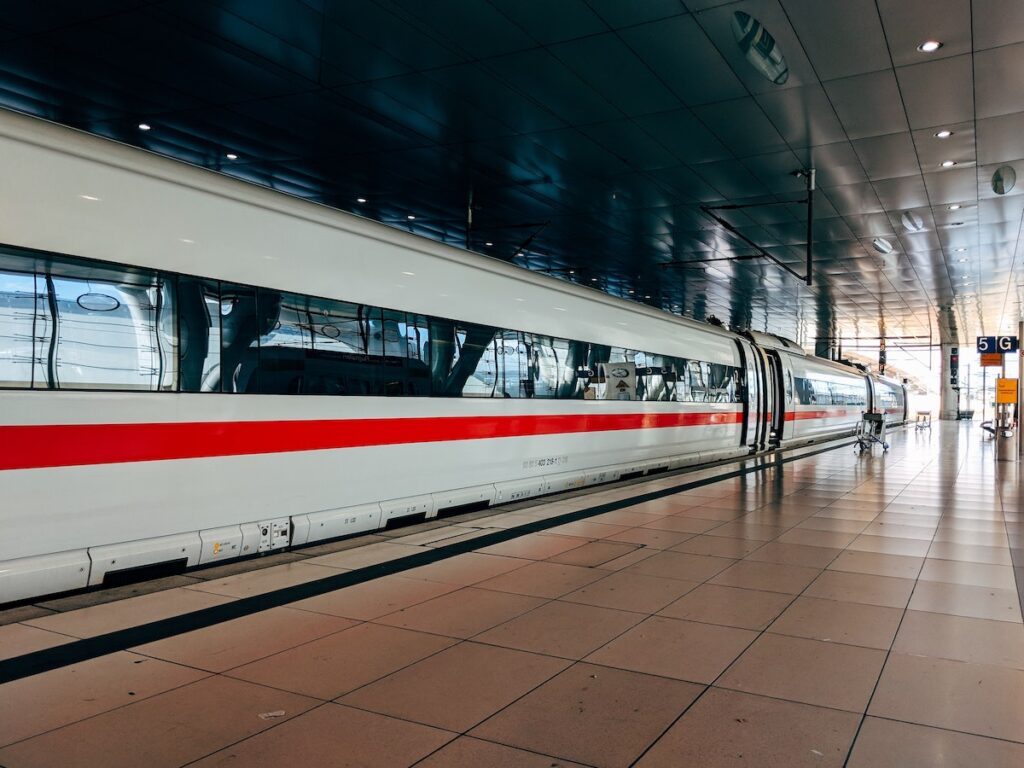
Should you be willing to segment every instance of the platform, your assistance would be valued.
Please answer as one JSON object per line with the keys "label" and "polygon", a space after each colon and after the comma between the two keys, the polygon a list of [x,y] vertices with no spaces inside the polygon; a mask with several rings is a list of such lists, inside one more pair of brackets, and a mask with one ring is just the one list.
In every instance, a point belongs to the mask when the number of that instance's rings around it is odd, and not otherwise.
{"label": "platform", "polygon": [[728,468],[647,480],[331,545],[322,552],[281,556],[272,567],[229,575],[198,571],[157,592],[83,608],[86,594],[0,613],[0,766],[424,766],[844,766],[869,768],[947,765],[1024,766],[1024,627],[1021,616],[1022,499],[1016,464],[996,464],[977,427],[937,422],[931,430],[892,432],[890,453],[856,456],[849,445],[757,468]]}

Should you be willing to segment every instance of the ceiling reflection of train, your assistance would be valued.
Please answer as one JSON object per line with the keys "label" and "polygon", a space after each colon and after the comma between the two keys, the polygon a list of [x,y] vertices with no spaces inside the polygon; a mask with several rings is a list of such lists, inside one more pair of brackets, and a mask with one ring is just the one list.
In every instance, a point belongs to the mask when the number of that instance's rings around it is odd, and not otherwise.
{"label": "ceiling reflection of train", "polygon": [[865,409],[884,410],[893,422],[905,421],[905,393],[901,385],[804,354],[795,344],[760,333],[743,335],[676,317],[117,144],[13,114],[1,114],[0,145],[5,161],[0,203],[6,214],[0,238],[0,453],[0,603],[97,584],[155,564],[191,566],[372,530],[400,518],[505,502],[634,475],[755,453],[851,432]]}

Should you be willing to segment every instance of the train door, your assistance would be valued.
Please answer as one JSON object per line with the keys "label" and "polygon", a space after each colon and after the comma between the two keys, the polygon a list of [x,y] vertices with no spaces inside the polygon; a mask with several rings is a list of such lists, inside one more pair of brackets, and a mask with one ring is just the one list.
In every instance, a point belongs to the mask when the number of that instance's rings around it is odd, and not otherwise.
{"label": "train door", "polygon": [[783,438],[786,405],[783,367],[781,359],[777,351],[768,349],[766,356],[768,378],[765,389],[770,393],[770,403],[768,419],[769,425],[769,446],[774,447],[779,445]]}
{"label": "train door", "polygon": [[741,348],[745,371],[747,404],[746,413],[746,445],[754,451],[759,451],[764,447],[766,426],[765,421],[766,411],[764,379],[764,366],[761,349],[745,341],[737,341]]}

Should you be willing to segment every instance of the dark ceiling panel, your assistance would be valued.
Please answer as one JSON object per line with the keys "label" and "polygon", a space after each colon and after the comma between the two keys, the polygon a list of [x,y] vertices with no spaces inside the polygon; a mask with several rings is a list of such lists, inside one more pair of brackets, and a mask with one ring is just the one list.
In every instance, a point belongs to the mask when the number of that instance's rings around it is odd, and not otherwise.
{"label": "dark ceiling panel", "polygon": [[[1024,204],[1024,182],[1002,197],[990,185],[998,164],[1024,169],[1024,34],[1017,0],[973,0],[975,49],[970,50],[970,0],[808,0],[548,0],[440,0],[282,0],[273,4],[231,0],[67,3],[8,3],[0,27],[0,103],[438,239],[673,311],[791,335],[808,345],[818,335],[940,334],[950,324],[939,308],[952,306],[960,334],[1005,327],[1012,318],[1002,307],[1015,270]],[[744,205],[721,214],[782,261],[802,270],[807,224],[803,181],[792,172],[809,166],[817,170],[814,225],[815,285],[809,288],[766,260],[725,261],[755,251],[700,212],[700,203]],[[746,58],[733,33],[737,10],[763,23],[787,60],[789,76],[774,84]],[[945,45],[932,56],[915,50],[923,37],[938,37]],[[871,243],[884,235],[895,247],[883,259]],[[471,193],[475,211],[472,231],[464,218]],[[947,140],[934,136],[940,126],[954,132]],[[714,258],[699,265],[665,263]]]}

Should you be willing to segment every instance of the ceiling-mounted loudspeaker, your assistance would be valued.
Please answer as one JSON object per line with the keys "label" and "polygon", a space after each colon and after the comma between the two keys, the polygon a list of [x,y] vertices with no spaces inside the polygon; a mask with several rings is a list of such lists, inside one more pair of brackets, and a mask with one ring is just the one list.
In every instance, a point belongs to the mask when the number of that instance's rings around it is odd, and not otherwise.
{"label": "ceiling-mounted loudspeaker", "polygon": [[993,191],[999,195],[1004,195],[1010,192],[1014,188],[1016,181],[1016,173],[1013,166],[1005,165],[998,168],[994,173],[992,177],[991,183]]}
{"label": "ceiling-mounted loudspeaker", "polygon": [[892,253],[894,249],[892,244],[887,239],[878,237],[872,241],[873,248],[879,253],[885,255]]}
{"label": "ceiling-mounted loudspeaker", "polygon": [[921,216],[911,211],[907,211],[902,214],[901,219],[903,225],[908,232],[920,232],[924,227],[924,222]]}

